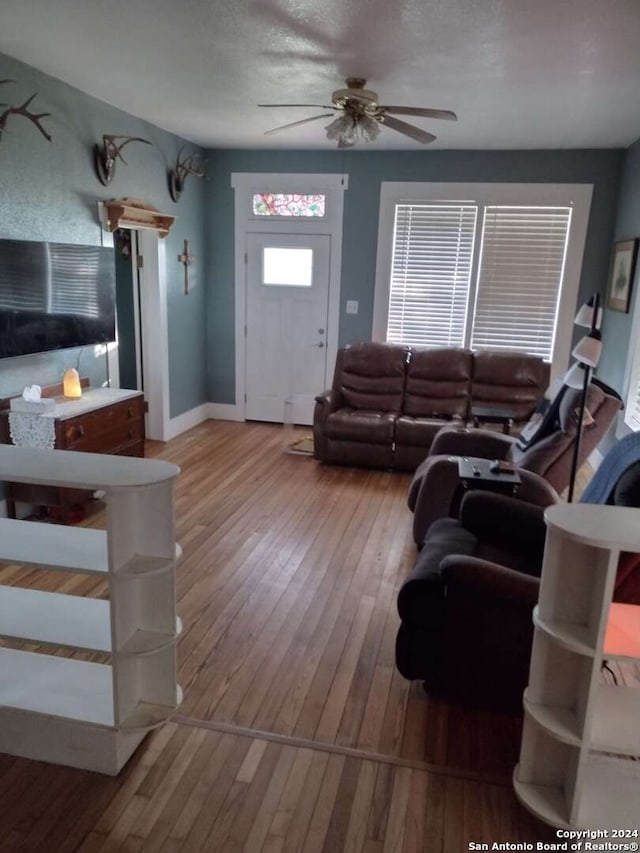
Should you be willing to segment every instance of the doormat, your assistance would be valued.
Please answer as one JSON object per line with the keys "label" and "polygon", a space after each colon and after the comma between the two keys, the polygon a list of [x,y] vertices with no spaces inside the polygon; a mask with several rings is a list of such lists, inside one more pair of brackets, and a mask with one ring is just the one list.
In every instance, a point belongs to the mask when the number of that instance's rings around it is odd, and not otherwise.
{"label": "doormat", "polygon": [[304,436],[288,444],[286,448],[287,452],[296,454],[307,455],[313,455],[314,450],[313,435],[308,436]]}

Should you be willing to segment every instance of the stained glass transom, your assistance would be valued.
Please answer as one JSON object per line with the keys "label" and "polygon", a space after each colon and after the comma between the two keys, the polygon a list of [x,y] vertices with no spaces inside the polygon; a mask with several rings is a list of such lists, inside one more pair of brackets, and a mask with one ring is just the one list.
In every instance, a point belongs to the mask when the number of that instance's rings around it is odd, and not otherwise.
{"label": "stained glass transom", "polygon": [[326,206],[326,194],[296,194],[274,193],[254,193],[252,199],[253,214],[261,216],[302,217],[324,217]]}

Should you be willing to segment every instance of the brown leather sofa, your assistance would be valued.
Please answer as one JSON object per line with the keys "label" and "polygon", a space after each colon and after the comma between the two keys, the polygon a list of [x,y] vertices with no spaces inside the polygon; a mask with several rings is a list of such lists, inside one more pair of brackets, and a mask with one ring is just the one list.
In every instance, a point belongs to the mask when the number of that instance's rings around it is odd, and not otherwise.
{"label": "brown leather sofa", "polygon": [[332,387],[317,397],[314,415],[314,450],[316,458],[327,463],[413,470],[425,459],[436,433],[446,424],[464,425],[470,419],[472,406],[503,407],[514,412],[516,424],[526,422],[543,396],[549,380],[549,366],[536,356],[512,352],[474,352],[463,348],[424,349],[372,342],[362,342],[346,346],[338,352]]}

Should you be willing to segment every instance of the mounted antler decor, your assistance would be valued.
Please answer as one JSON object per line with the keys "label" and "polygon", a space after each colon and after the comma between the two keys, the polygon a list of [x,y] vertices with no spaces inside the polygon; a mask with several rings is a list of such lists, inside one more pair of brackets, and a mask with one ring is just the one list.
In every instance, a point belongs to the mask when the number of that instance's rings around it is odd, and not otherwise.
{"label": "mounted antler decor", "polygon": [[[28,107],[37,95],[35,92],[22,104],[18,106],[4,104],[0,104],[1,107],[8,107],[0,115],[0,140],[2,139],[2,135],[6,128],[7,121],[11,115],[20,115],[32,121],[44,137],[51,142],[52,138],[41,124],[40,120],[51,115],[48,113],[36,114],[29,111]],[[0,84],[10,83],[15,81],[8,79],[0,80]]]}
{"label": "mounted antler decor", "polygon": [[174,202],[178,202],[184,188],[184,184],[188,175],[193,175],[199,177],[205,176],[205,170],[204,163],[200,163],[197,159],[198,155],[194,152],[183,160],[180,159],[184,145],[178,152],[175,168],[169,172],[169,190],[171,197]]}
{"label": "mounted antler decor", "polygon": [[[101,183],[106,186],[110,183],[115,174],[115,168],[117,159],[127,165],[121,153],[122,148],[129,143],[133,141],[137,141],[151,145],[150,141],[137,137],[131,137],[111,135],[103,135],[102,147],[97,143],[94,148],[94,162],[97,175]],[[116,143],[120,139],[125,140],[120,144]]]}

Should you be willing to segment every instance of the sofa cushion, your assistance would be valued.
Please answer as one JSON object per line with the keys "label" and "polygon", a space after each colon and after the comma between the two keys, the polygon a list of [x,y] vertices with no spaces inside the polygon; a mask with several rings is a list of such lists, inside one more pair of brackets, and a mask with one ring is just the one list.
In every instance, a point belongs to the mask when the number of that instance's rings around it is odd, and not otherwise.
{"label": "sofa cushion", "polygon": [[441,419],[417,418],[409,417],[405,415],[401,415],[397,420],[396,425],[395,439],[397,445],[406,445],[425,448],[425,456],[426,456],[436,434],[442,429],[443,423]]}
{"label": "sofa cushion", "polygon": [[377,412],[400,412],[404,393],[406,364],[409,351],[407,347],[371,342],[365,342],[347,346],[344,351],[340,375],[336,377],[343,400],[349,408]]}
{"label": "sofa cushion", "polygon": [[372,444],[388,444],[390,449],[394,440],[394,430],[396,417],[393,413],[366,411],[349,408],[343,408],[329,414],[326,420],[326,434],[329,439],[359,442],[366,442]]}
{"label": "sofa cushion", "polygon": [[448,348],[426,349],[413,348],[408,367],[403,413],[417,417],[440,417],[447,420],[455,416],[466,418],[468,411],[473,363],[473,355],[471,351],[463,348]]}
{"label": "sofa cushion", "polygon": [[492,407],[501,405],[515,412],[516,420],[525,420],[531,415],[547,387],[549,378],[549,366],[539,357],[518,352],[480,351],[475,354],[471,393],[473,405]]}

